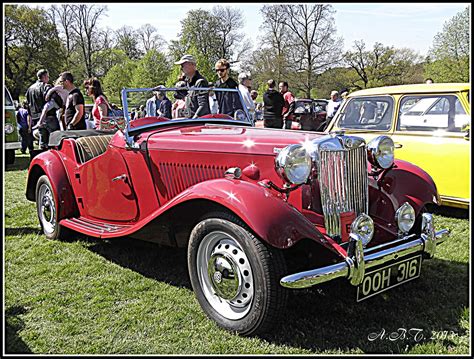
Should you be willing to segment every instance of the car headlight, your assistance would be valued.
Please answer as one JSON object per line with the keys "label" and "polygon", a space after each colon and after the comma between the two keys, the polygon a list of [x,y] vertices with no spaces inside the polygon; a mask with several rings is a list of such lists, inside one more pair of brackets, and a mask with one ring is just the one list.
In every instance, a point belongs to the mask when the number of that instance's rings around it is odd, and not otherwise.
{"label": "car headlight", "polygon": [[14,128],[12,124],[8,123],[6,123],[4,129],[6,134],[10,134],[14,132]]}
{"label": "car headlight", "polygon": [[406,202],[396,211],[395,218],[399,229],[402,233],[407,234],[413,226],[415,222],[415,211],[411,205],[407,202]]}
{"label": "car headlight", "polygon": [[355,233],[361,238],[363,246],[364,247],[370,242],[373,237],[374,233],[374,224],[372,219],[366,214],[362,213],[352,222],[351,227],[351,233]]}
{"label": "car headlight", "polygon": [[282,177],[285,182],[295,184],[301,184],[306,182],[311,172],[311,158],[309,154],[302,145],[297,144],[293,144],[282,149],[275,159],[275,168],[278,174]]}
{"label": "car headlight", "polygon": [[380,168],[386,169],[391,167],[394,162],[394,142],[390,137],[386,136],[379,136],[368,143],[367,147],[368,155],[368,159],[373,166]]}

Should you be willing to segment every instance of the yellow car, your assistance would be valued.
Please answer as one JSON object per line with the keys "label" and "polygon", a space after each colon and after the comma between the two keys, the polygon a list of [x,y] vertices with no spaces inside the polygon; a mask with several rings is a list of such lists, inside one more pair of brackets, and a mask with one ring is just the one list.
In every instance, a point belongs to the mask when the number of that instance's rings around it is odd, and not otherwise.
{"label": "yellow car", "polygon": [[350,94],[341,106],[326,130],[328,132],[339,130],[360,135],[368,141],[382,134],[391,136],[395,144],[395,157],[416,164],[430,174],[437,186],[443,205],[468,209],[470,201],[470,139],[469,135],[470,121],[469,83],[440,83],[438,84],[419,84],[381,87],[357,91]]}

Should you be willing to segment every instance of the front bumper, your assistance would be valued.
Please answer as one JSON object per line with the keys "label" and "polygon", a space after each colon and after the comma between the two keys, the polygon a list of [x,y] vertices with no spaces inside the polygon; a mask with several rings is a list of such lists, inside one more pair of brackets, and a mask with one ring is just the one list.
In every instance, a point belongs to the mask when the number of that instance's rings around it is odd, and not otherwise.
{"label": "front bumper", "polygon": [[4,148],[7,150],[13,150],[20,149],[21,147],[21,142],[6,142]]}
{"label": "front bumper", "polygon": [[[283,277],[280,281],[281,285],[288,288],[305,288],[333,280],[337,278],[344,277],[348,279],[352,285],[356,286],[362,283],[365,274],[365,270],[412,254],[423,253],[425,257],[430,258],[434,256],[436,250],[436,246],[442,243],[449,234],[449,230],[445,229],[436,232],[434,227],[432,214],[424,213],[422,220],[422,233],[420,238],[413,239],[414,235],[401,238],[395,241],[364,250],[362,243],[358,235],[351,233],[351,237],[347,253],[348,254],[344,261],[328,266],[307,271],[293,274]],[[386,249],[382,248],[391,246],[399,242],[403,243]]]}

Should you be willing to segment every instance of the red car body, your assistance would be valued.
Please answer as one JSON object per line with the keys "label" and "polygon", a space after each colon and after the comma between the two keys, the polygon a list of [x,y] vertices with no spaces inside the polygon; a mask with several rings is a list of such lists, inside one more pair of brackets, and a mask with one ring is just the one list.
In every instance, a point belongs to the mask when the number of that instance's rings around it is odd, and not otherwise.
{"label": "red car body", "polygon": [[[233,221],[271,251],[292,257],[292,249],[309,244],[316,260],[327,265],[348,262],[347,267],[339,270],[355,285],[362,282],[353,278],[360,271],[347,261],[355,255],[347,226],[338,236],[328,233],[320,185],[316,179],[323,168],[313,169],[307,182],[291,187],[275,170],[275,156],[288,146],[337,139],[348,140],[343,134],[327,135],[306,132],[256,128],[230,119],[223,114],[195,120],[173,122],[168,119],[152,117],[135,120],[125,130],[110,134],[94,132],[77,135],[66,133],[57,136],[51,149],[36,156],[29,167],[26,195],[29,200],[37,202],[40,221],[44,227],[51,225],[50,237],[56,236],[56,230],[65,228],[97,238],[112,238],[126,236],[180,246],[188,246],[193,254],[190,240],[200,229],[200,223],[209,224],[205,216],[220,210],[237,219]],[[369,162],[366,174],[368,186],[368,213],[374,224],[373,238],[363,251],[369,252],[387,244],[392,247],[403,239],[407,242],[422,232],[421,217],[427,205],[437,202],[437,191],[432,179],[421,169],[407,162],[397,161],[388,169],[377,172]],[[209,298],[217,294],[196,295],[206,313],[223,327],[245,334],[261,333],[273,325],[271,320],[252,322],[248,314],[220,307]],[[215,260],[231,266],[236,275],[228,277],[232,295],[226,294],[229,289],[218,284],[225,272],[207,268],[210,277],[198,280],[212,282],[208,287],[219,293],[232,306],[241,307],[232,301],[239,296],[248,294],[240,289],[244,282],[241,278],[247,269],[234,263],[231,252],[218,255],[214,249],[204,262]],[[397,211],[405,203],[412,205],[417,219],[417,232],[401,239],[396,221]],[[264,293],[249,292],[253,296],[244,311],[258,310],[258,302],[267,300]],[[89,145],[101,142],[102,149],[86,156],[82,151]],[[277,280],[292,274],[291,269],[282,265]],[[313,270],[313,263],[303,269],[300,262],[294,271]],[[255,262],[252,283],[257,285],[259,280]],[[246,252],[245,245],[239,241],[239,250]],[[305,276],[303,287],[312,285]],[[254,261],[248,251],[246,256],[250,262]],[[437,239],[445,233],[436,232]],[[190,268],[192,282],[195,276]],[[196,259],[199,264],[199,249]],[[50,187],[44,185],[48,179]],[[190,259],[190,266],[196,264]]]}

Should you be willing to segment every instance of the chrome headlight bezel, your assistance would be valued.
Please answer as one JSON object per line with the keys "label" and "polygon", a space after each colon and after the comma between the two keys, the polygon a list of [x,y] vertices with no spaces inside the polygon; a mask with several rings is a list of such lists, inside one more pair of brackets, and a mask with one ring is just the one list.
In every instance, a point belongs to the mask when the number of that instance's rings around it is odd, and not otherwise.
{"label": "chrome headlight bezel", "polygon": [[312,161],[310,155],[306,150],[303,145],[297,144],[293,144],[285,147],[279,152],[275,159],[275,170],[284,181],[289,184],[293,184],[297,185],[306,183],[310,175],[312,166]]}
{"label": "chrome headlight bezel", "polygon": [[351,233],[357,234],[361,239],[364,248],[372,239],[375,231],[374,223],[371,217],[362,212],[351,224]]}
{"label": "chrome headlight bezel", "polygon": [[392,139],[388,136],[382,135],[377,137],[370,141],[367,145],[367,153],[369,162],[375,167],[383,169],[388,169],[393,165],[394,161],[394,143]]}
{"label": "chrome headlight bezel", "polygon": [[399,231],[404,234],[408,234],[411,229],[412,229],[414,224],[416,220],[416,214],[414,209],[408,202],[404,202],[398,209],[395,214],[395,220],[397,224]]}
{"label": "chrome headlight bezel", "polygon": [[9,135],[10,134],[14,132],[14,126],[12,124],[8,123],[6,123],[4,127],[5,134]]}

